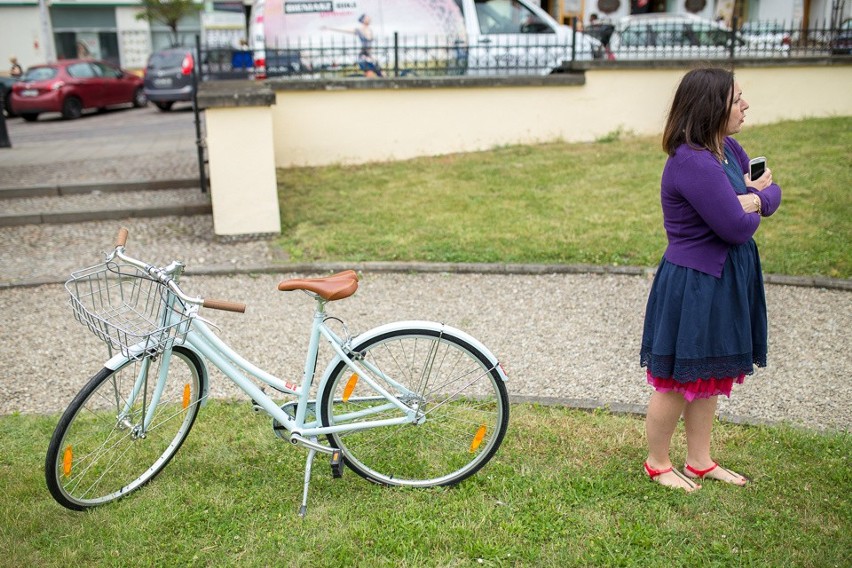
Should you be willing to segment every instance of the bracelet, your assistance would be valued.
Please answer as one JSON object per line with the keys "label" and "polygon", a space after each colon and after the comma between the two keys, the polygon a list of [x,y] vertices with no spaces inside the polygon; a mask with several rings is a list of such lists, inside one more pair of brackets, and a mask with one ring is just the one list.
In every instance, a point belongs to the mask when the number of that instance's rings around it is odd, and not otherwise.
{"label": "bracelet", "polygon": [[761,201],[758,195],[753,193],[753,196],[757,210],[758,215],[762,216],[761,209]]}

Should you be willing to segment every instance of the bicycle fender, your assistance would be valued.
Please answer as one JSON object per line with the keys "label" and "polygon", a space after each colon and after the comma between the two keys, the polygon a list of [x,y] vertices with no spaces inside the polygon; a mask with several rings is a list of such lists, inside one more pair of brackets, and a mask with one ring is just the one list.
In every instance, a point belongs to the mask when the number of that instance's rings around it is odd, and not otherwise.
{"label": "bicycle fender", "polygon": [[[499,376],[504,382],[508,381],[508,377],[492,352],[479,341],[465,332],[445,324],[429,321],[399,321],[380,326],[367,331],[352,339],[351,344],[355,348],[365,341],[389,332],[404,329],[424,329],[453,336],[464,341],[481,352],[487,359],[491,366],[495,368]],[[335,356],[325,369],[319,384],[318,392],[322,392],[327,382],[331,379],[331,375],[334,369],[341,361],[340,356]]]}
{"label": "bicycle fender", "polygon": [[[204,357],[192,345],[184,344],[173,348],[177,350],[189,351],[196,358],[199,365],[201,374],[200,379],[202,390],[200,398],[202,406],[206,404],[209,391],[209,374]],[[104,363],[104,367],[114,371],[118,369],[131,361],[130,358],[120,353],[118,353]]]}

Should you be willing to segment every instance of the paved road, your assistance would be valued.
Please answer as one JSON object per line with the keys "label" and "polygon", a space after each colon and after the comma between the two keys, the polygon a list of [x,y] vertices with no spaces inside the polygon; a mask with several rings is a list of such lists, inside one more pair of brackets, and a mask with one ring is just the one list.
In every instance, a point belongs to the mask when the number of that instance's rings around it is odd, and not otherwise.
{"label": "paved road", "polygon": [[87,113],[79,120],[63,120],[58,113],[48,113],[40,116],[36,122],[29,123],[20,118],[7,118],[7,127],[13,146],[46,143],[71,140],[75,143],[86,140],[95,139],[100,145],[112,139],[119,139],[140,135],[144,137],[155,134],[158,139],[171,138],[181,142],[189,140],[188,135],[194,135],[194,116],[191,107],[176,107],[175,111],[164,113],[152,105],[142,108],[114,108],[101,113]]}
{"label": "paved road", "polygon": [[140,109],[125,108],[84,115],[80,120],[64,121],[56,114],[47,114],[32,124],[20,118],[7,119],[7,127],[13,148],[0,149],[0,188],[99,182],[181,179],[197,177],[198,169],[194,115],[190,107],[180,107],[173,112],[165,113],[151,105]]}

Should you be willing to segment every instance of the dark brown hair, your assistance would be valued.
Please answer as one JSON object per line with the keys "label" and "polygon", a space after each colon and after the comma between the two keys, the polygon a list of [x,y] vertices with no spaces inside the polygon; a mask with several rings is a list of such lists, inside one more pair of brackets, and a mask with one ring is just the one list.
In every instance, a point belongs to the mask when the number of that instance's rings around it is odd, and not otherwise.
{"label": "dark brown hair", "polygon": [[682,79],[675,94],[665,127],[662,140],[663,149],[672,156],[680,145],[686,143],[692,147],[708,149],[721,159],[723,152],[722,142],[725,134],[725,129],[730,115],[733,95],[734,75],[731,71],[719,68],[700,68],[689,71]]}

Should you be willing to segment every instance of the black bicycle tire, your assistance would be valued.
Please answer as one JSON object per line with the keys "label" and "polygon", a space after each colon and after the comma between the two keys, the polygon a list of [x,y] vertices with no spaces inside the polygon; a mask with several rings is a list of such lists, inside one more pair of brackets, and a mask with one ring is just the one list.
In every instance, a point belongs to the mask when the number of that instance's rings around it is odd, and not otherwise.
{"label": "black bicycle tire", "polygon": [[[70,495],[63,489],[58,470],[66,436],[75,419],[93,394],[109,379],[133,363],[131,360],[114,370],[104,367],[90,379],[74,398],[62,415],[51,438],[45,459],[45,478],[50,493],[57,502],[68,509],[79,511],[118,500],[136,491],[154,479],[170,462],[189,434],[197,417],[200,405],[200,397],[203,392],[207,378],[200,360],[194,352],[182,347],[173,347],[171,365],[175,364],[175,356],[186,363],[188,368],[197,381],[190,404],[191,409],[183,420],[175,437],[155,463],[136,478],[131,480],[118,491],[114,491],[111,495],[97,499],[81,500]],[[175,368],[170,366],[170,373]]]}

